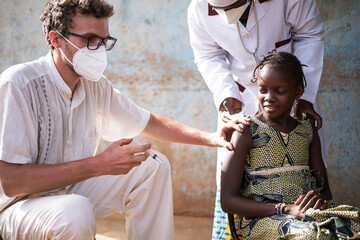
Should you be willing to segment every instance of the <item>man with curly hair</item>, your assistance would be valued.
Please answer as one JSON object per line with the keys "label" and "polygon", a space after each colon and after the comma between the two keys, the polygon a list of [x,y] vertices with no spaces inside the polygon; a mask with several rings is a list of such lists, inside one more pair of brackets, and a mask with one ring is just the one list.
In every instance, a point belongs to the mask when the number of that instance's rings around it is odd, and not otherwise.
{"label": "man with curly hair", "polygon": [[[224,140],[225,132],[231,129],[241,130],[236,121],[232,121],[220,131],[213,133],[204,132],[184,125],[164,117],[146,111],[121,94],[102,74],[106,66],[106,52],[114,47],[117,40],[109,35],[108,20],[113,14],[113,7],[102,0],[53,0],[48,2],[40,19],[43,23],[43,32],[51,51],[47,55],[34,61],[10,67],[0,75],[0,235],[5,239],[77,239],[94,239],[96,232],[96,220],[116,212],[126,213],[127,239],[146,239],[169,240],[174,239],[171,173],[168,160],[161,153],[150,150],[150,144],[138,145],[130,145],[133,137],[141,133],[151,138],[182,143],[202,145],[232,149],[232,145]],[[94,156],[101,137],[113,142],[105,151]]]}

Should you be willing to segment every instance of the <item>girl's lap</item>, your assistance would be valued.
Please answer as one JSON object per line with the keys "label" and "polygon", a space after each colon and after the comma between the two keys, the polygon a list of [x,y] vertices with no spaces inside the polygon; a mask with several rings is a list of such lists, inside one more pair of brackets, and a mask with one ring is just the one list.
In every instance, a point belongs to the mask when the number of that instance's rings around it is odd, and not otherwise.
{"label": "girl's lap", "polygon": [[337,205],[335,202],[331,201],[332,207],[321,211],[310,209],[306,212],[304,219],[302,219],[289,215],[274,215],[269,217],[257,218],[249,218],[236,216],[235,221],[235,225],[240,232],[244,239],[310,239],[336,239],[360,239],[360,209],[358,208],[346,205]]}

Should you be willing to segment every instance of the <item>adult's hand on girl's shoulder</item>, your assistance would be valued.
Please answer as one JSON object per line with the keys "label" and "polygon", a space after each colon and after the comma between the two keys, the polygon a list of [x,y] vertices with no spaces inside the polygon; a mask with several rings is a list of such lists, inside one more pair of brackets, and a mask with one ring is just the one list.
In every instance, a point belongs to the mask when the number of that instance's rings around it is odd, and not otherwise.
{"label": "adult's hand on girl's shoulder", "polygon": [[239,132],[243,132],[243,127],[238,125],[241,124],[249,126],[251,121],[250,116],[244,116],[243,114],[237,113],[239,114],[229,115],[226,116],[231,117],[231,120],[224,124],[224,127],[227,129],[233,129]]}
{"label": "adult's hand on girl's shoulder", "polygon": [[[231,136],[234,131],[243,132],[243,129],[245,125],[250,125],[251,120],[249,116],[247,117],[236,118],[232,120],[231,120],[223,125],[218,131],[213,134],[213,138],[212,142],[214,143],[214,146],[227,148],[229,150],[233,150],[234,148],[232,144],[230,142]],[[242,126],[238,125],[240,124],[244,124]]]}
{"label": "adult's hand on girl's shoulder", "polygon": [[324,209],[326,208],[328,201],[323,198],[321,194],[313,190],[311,190],[305,195],[300,195],[298,199],[296,200],[295,205],[297,205],[300,211],[304,213],[305,213],[306,210],[310,208],[323,210]]}
{"label": "adult's hand on girl's shoulder", "polygon": [[[294,105],[295,117],[297,119],[302,119],[302,114],[304,114],[306,115],[305,119],[309,120],[312,124],[314,127],[315,125],[318,131],[321,128],[322,124],[322,119],[320,115],[315,111],[312,103],[308,101],[302,99],[298,99],[298,104]],[[316,126],[315,124],[316,121]]]}
{"label": "adult's hand on girl's shoulder", "polygon": [[226,98],[222,103],[220,107],[219,112],[221,119],[226,123],[232,120],[233,120],[233,116],[241,112],[242,108],[242,103],[237,99],[230,97],[228,98]]}

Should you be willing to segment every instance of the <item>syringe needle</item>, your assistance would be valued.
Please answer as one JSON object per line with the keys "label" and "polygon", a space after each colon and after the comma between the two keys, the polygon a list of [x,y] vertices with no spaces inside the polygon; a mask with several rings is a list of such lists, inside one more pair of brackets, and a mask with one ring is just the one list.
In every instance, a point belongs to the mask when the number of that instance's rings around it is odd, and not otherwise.
{"label": "syringe needle", "polygon": [[[156,153],[154,153],[151,149],[147,149],[149,150],[146,150],[153,159],[162,165],[166,167],[166,164],[160,159]],[[133,139],[136,144],[139,145],[143,145],[140,142],[135,139]]]}

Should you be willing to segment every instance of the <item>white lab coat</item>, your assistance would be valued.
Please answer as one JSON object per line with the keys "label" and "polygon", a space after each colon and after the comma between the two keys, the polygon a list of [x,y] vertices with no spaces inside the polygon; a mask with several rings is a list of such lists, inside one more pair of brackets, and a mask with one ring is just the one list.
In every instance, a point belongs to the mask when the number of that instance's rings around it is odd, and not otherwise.
{"label": "white lab coat", "polygon": [[[190,38],[190,43],[193,49],[195,61],[202,76],[213,95],[216,108],[219,109],[222,102],[229,97],[235,98],[243,103],[243,114],[253,116],[258,111],[257,88],[256,83],[250,82],[257,62],[273,50],[289,52],[297,56],[301,63],[308,66],[303,68],[307,83],[304,94],[301,98],[314,104],[315,111],[322,115],[319,103],[316,98],[323,67],[324,43],[324,33],[322,29],[323,24],[315,0],[256,0],[255,4],[258,26],[258,35],[254,11],[254,3],[251,7],[246,28],[238,21],[241,36],[245,46],[250,52],[254,52],[258,40],[258,49],[255,55],[256,61],[253,56],[245,50],[241,42],[236,24],[228,24],[211,8],[206,0],[192,0],[188,10],[188,22]],[[322,154],[326,165],[325,159],[330,140],[329,132],[323,118],[323,126],[319,132],[322,145]],[[217,171],[217,183],[219,184],[222,154],[219,148]],[[245,88],[242,93],[239,88],[235,81]]]}
{"label": "white lab coat", "polygon": [[[256,65],[254,57],[245,50],[241,43],[236,25],[227,23],[218,15],[209,15],[209,6],[207,0],[192,0],[188,10],[188,21],[190,37],[190,42],[194,52],[195,62],[207,85],[213,94],[215,104],[218,110],[222,101],[230,96],[239,100],[244,104],[244,114],[249,115],[254,115],[258,109],[256,84],[251,82],[253,71]],[[298,57],[301,63],[308,65],[304,70],[308,85],[302,98],[314,104],[315,102],[323,66],[323,56],[324,48],[322,22],[318,9],[314,0],[256,0],[255,5],[257,14],[259,34],[257,34],[254,8],[252,4],[246,28],[239,22],[240,31],[245,47],[252,53],[256,47],[257,35],[259,39],[259,44],[256,56],[258,61],[273,50],[290,52]],[[245,91],[241,93],[235,81],[245,87]],[[290,40],[287,44],[275,47],[285,40]]]}

